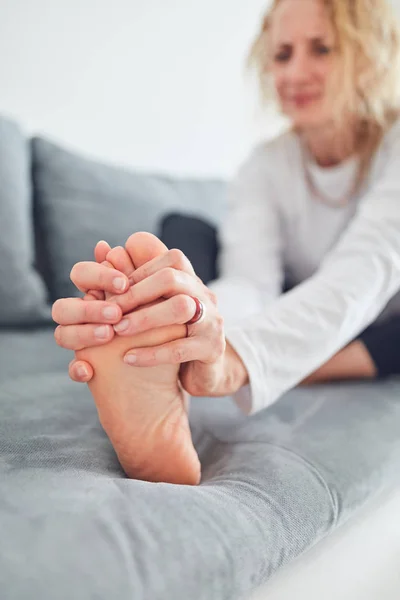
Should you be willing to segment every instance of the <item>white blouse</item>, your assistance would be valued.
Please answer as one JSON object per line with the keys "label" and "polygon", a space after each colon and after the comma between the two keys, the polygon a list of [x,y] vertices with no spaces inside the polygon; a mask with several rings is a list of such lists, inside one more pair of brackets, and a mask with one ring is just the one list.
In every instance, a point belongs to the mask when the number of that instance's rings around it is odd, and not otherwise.
{"label": "white blouse", "polygon": [[[379,316],[400,312],[400,254],[400,121],[385,136],[371,166],[369,176],[361,192],[343,207],[324,204],[312,195],[305,176],[300,144],[297,135],[290,130],[272,141],[259,145],[239,171],[230,189],[228,218],[221,231],[220,278],[209,285],[218,296],[219,308],[225,319],[227,339],[243,359],[249,374],[250,385],[244,387],[233,397],[245,413],[252,414],[268,406],[314,371],[353,339]],[[310,161],[308,168],[315,185],[326,197],[338,202],[350,191],[356,174],[358,159],[352,158],[337,166],[324,169]],[[285,274],[296,287],[285,294],[281,294]]]}

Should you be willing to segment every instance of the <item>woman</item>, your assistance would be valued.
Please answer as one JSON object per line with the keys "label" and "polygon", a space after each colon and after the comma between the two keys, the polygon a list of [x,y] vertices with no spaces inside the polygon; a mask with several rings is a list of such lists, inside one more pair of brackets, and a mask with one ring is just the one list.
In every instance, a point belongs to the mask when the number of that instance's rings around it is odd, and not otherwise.
{"label": "woman", "polygon": [[[170,406],[183,406],[177,368],[181,385],[190,395],[232,395],[248,415],[268,406],[298,383],[333,377],[374,377],[380,371],[374,358],[376,342],[390,344],[400,311],[400,135],[399,109],[400,33],[386,0],[276,0],[264,19],[262,28],[252,49],[251,60],[258,70],[262,92],[268,94],[271,83],[281,107],[293,128],[273,141],[258,146],[240,170],[232,187],[229,219],[222,233],[221,279],[211,286],[229,326],[225,331],[213,295],[196,277],[190,264],[180,252],[166,250],[157,239],[131,236],[126,248],[110,250],[103,242],[96,247],[97,263],[80,263],[73,269],[72,279],[82,292],[92,289],[118,294],[115,298],[87,295],[86,300],[67,299],[56,302],[52,316],[61,325],[55,333],[59,345],[79,351],[69,370],[73,380],[90,381],[102,422],[128,474],[165,481],[198,482],[199,472],[188,439],[188,428],[181,415],[172,421],[179,424],[187,461],[160,476],[161,463],[150,473],[140,466],[155,460],[155,452],[140,457],[139,463],[130,467],[146,432],[126,431],[125,423],[134,417],[123,409],[124,419],[115,419],[117,408],[110,408],[110,395],[117,377],[115,369],[128,368],[121,357],[138,367],[169,368],[168,375],[157,370],[156,377],[160,399],[164,383],[170,395]],[[114,289],[112,282],[118,276],[128,288],[128,275],[135,284],[127,291]],[[290,275],[295,288],[281,296],[284,272]],[[120,306],[112,320],[100,317],[100,308]],[[114,323],[116,338],[111,325],[104,326],[104,338],[96,341],[94,331],[99,323]],[[374,329],[347,345],[379,317]],[[117,406],[134,383],[133,379],[118,396]],[[205,309],[203,322],[196,322],[199,306]],[[136,376],[147,377],[145,369],[135,369]],[[227,308],[235,297],[233,319]],[[142,307],[121,321],[121,314]],[[107,361],[99,355],[108,348]],[[156,339],[162,330],[166,334],[161,341]],[[144,405],[138,397],[135,410]],[[161,411],[168,412],[166,400]],[[119,370],[121,380],[128,376]]]}

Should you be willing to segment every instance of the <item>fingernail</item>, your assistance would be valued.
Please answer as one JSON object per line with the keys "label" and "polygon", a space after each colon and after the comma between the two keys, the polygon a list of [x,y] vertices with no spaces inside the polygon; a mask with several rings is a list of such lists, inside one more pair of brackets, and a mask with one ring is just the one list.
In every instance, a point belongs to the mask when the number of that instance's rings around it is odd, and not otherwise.
{"label": "fingernail", "polygon": [[118,291],[121,291],[125,290],[126,286],[126,280],[123,278],[118,277],[113,280],[113,284],[114,288]]}
{"label": "fingernail", "polygon": [[107,326],[101,326],[97,328],[96,328],[94,332],[96,338],[100,339],[104,339],[108,337],[109,335],[109,331]]}
{"label": "fingernail", "polygon": [[81,378],[86,378],[88,375],[88,373],[85,367],[81,366],[77,368],[77,375]]}
{"label": "fingernail", "polygon": [[127,354],[129,355],[125,355],[124,360],[125,363],[132,365],[136,363],[137,361],[137,356],[133,354]]}
{"label": "fingernail", "polygon": [[104,317],[105,318],[110,320],[118,318],[119,312],[117,307],[106,307],[103,311],[103,313],[102,313]]}
{"label": "fingernail", "polygon": [[122,319],[119,324],[114,325],[114,331],[116,331],[118,333],[126,330],[129,326],[129,320],[127,319]]}

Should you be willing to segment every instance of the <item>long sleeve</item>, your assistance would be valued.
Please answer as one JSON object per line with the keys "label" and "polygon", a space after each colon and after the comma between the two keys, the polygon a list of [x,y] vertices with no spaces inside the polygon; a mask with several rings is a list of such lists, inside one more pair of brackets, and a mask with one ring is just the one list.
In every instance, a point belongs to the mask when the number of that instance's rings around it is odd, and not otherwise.
{"label": "long sleeve", "polygon": [[357,212],[337,244],[327,255],[314,275],[264,309],[260,314],[249,318],[227,331],[227,338],[243,360],[249,373],[251,393],[247,390],[238,391],[236,400],[245,412],[252,414],[271,404],[336,353],[375,319],[390,299],[400,288],[400,137],[397,131],[384,167],[359,204]]}
{"label": "long sleeve", "polygon": [[262,146],[259,146],[243,165],[229,188],[228,207],[228,218],[219,233],[220,248],[219,265],[220,278],[210,283],[209,287],[217,294],[219,309],[225,320],[226,325],[233,324],[244,318],[260,312],[281,293],[283,281],[282,250],[283,243],[279,211],[274,202],[276,198],[272,191]]}

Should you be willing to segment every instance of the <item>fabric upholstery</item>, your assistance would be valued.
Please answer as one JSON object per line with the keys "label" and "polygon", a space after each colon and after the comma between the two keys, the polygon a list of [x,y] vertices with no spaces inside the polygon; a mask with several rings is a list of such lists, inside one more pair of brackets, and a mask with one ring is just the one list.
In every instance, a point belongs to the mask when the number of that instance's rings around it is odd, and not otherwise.
{"label": "fabric upholstery", "polygon": [[17,124],[10,120],[0,118],[0,279],[0,326],[18,325],[22,326],[43,323],[50,320],[50,310],[46,300],[47,293],[44,283],[35,268],[34,233],[32,215],[32,195],[30,171],[30,157],[29,142]]}
{"label": "fabric upholstery", "polygon": [[67,366],[72,354],[55,346],[51,329],[29,332],[10,332],[0,337],[0,435],[0,529],[3,541],[0,547],[0,587],[3,600],[111,600],[242,600],[274,573],[339,526],[377,494],[400,482],[399,462],[400,458],[400,382],[390,381],[373,384],[332,385],[294,390],[270,408],[246,419],[228,398],[198,398],[192,402],[191,423],[194,440],[202,462],[202,483],[197,487],[156,484],[126,479],[99,421],[88,388],[68,380]]}
{"label": "fabric upholstery", "polygon": [[217,259],[219,250],[217,228],[206,221],[197,217],[185,215],[178,213],[172,213],[163,218],[161,223],[159,237],[169,248],[178,248],[188,257],[198,277],[206,284],[218,277]]}
{"label": "fabric upholstery", "polygon": [[199,181],[174,179],[169,177],[140,173],[90,160],[68,151],[42,138],[34,138],[32,143],[33,177],[35,193],[35,218],[38,238],[41,242],[39,253],[40,268],[46,280],[52,300],[78,294],[69,277],[72,266],[78,261],[93,260],[93,248],[100,239],[105,239],[111,246],[124,245],[129,235],[137,231],[147,231],[158,234],[160,221],[166,213],[176,210],[186,213],[206,217],[215,224],[220,223],[225,207],[225,183],[218,181]]}

